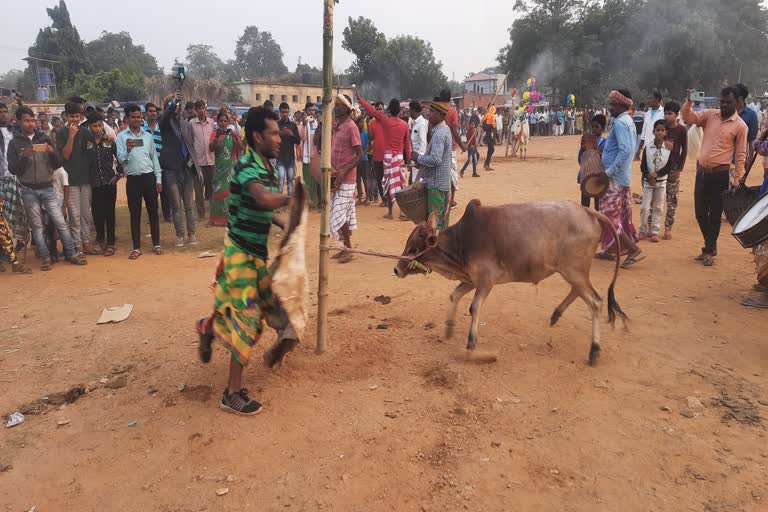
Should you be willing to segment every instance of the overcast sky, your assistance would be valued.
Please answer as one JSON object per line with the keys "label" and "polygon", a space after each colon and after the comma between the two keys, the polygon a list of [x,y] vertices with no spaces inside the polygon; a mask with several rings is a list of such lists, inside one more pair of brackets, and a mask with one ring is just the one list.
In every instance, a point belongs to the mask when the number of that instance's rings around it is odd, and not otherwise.
{"label": "overcast sky", "polygon": [[[197,0],[134,0],[127,2],[96,0],[69,0],[67,4],[73,22],[85,42],[96,39],[103,30],[114,32],[125,30],[131,33],[134,43],[145,45],[147,51],[158,59],[158,64],[169,71],[175,58],[185,58],[187,44],[211,44],[222,59],[232,59],[236,40],[248,24],[271,32],[284,51],[284,62],[290,70],[294,69],[298,58],[318,67],[322,65],[322,0],[227,0],[214,2]],[[507,31],[513,20],[513,2],[509,0],[474,0],[467,9],[449,10],[453,3],[443,0],[343,0],[335,7],[334,42],[334,66],[337,71],[347,69],[353,57],[341,48],[342,34],[349,17],[365,16],[372,19],[379,30],[389,37],[399,34],[418,35],[432,44],[436,58],[443,62],[443,70],[449,79],[461,81],[466,74],[496,64],[497,51],[509,41]],[[23,69],[28,47],[33,44],[39,28],[51,24],[44,8],[58,4],[58,0],[25,0],[13,3],[12,15],[4,8],[5,15],[0,18],[0,75],[10,69]]]}

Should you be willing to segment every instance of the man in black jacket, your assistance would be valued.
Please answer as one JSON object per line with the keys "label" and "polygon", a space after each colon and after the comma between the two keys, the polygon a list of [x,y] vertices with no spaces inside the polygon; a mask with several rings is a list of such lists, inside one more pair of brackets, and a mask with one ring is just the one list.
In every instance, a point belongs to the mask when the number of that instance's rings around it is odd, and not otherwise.
{"label": "man in black jacket", "polygon": [[[192,173],[197,171],[191,159],[191,152],[192,136],[186,119],[181,119],[176,110],[181,106],[172,101],[167,101],[159,123],[163,143],[159,158],[160,164],[163,171],[163,184],[171,206],[171,213],[176,233],[176,247],[183,247],[185,242],[185,234],[184,215],[186,219],[186,225],[187,245],[197,245],[194,205],[194,182]],[[181,214],[183,206],[184,216]]]}
{"label": "man in black jacket", "polygon": [[278,127],[280,131],[281,141],[279,153],[277,160],[277,167],[279,174],[279,192],[282,193],[284,184],[287,182],[288,195],[292,195],[296,159],[295,148],[300,142],[299,132],[296,123],[290,119],[290,107],[286,102],[282,102],[279,106],[280,114],[280,118],[278,122]]}
{"label": "man in black jacket", "polygon": [[60,235],[64,248],[64,256],[71,263],[78,265],[87,264],[82,254],[76,254],[73,240],[64,218],[64,212],[58,202],[52,183],[53,171],[61,166],[61,161],[49,136],[35,130],[35,115],[28,107],[20,107],[15,113],[22,130],[15,135],[8,148],[8,164],[10,173],[16,176],[20,182],[23,201],[31,226],[37,250],[42,261],[41,270],[51,270],[51,256],[44,237],[43,216],[43,207]]}

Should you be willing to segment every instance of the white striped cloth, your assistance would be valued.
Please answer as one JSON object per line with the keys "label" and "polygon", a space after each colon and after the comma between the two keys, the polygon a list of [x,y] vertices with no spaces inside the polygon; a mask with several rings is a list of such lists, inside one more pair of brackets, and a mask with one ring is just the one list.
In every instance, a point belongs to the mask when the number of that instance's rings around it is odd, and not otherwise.
{"label": "white striped cloth", "polygon": [[384,157],[383,165],[384,169],[384,176],[382,182],[384,196],[389,198],[392,203],[396,203],[396,194],[407,186],[407,181],[402,153],[394,154],[390,151],[386,151]]}
{"label": "white striped cloth", "polygon": [[333,194],[331,200],[331,212],[330,231],[332,239],[336,240],[340,240],[340,229],[347,223],[349,223],[349,229],[353,230],[357,229],[355,201],[354,193],[355,193],[356,184],[342,184],[339,187]]}

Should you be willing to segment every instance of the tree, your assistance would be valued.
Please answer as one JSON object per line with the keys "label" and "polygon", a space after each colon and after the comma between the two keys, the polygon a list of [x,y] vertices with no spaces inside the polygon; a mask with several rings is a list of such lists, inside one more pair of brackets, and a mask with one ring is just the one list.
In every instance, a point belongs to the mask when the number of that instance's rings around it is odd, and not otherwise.
{"label": "tree", "polygon": [[187,48],[187,55],[186,59],[187,67],[187,71],[190,75],[202,80],[215,79],[219,80],[224,79],[227,72],[226,65],[213,50],[213,46],[202,44],[190,44]]}
{"label": "tree", "polygon": [[127,32],[112,33],[104,31],[99,38],[89,42],[85,47],[87,57],[95,71],[110,71],[114,69],[137,71],[147,76],[151,76],[160,73],[156,58],[147,53],[143,45],[134,45],[131,35]]}
{"label": "tree", "polygon": [[355,19],[349,17],[349,26],[345,28],[342,47],[354,54],[356,58],[348,71],[353,81],[359,85],[362,94],[371,98],[409,98],[433,97],[448,81],[443,73],[441,62],[436,60],[431,45],[418,37],[402,35],[389,40],[377,29],[371,20],[363,17]]}
{"label": "tree", "polygon": [[371,20],[362,16],[355,19],[348,17],[348,25],[343,32],[342,48],[355,55],[355,60],[350,67],[349,71],[353,79],[359,83],[363,83],[376,77],[378,72],[374,60],[374,52],[386,46],[386,38],[383,33],[379,32]]}
{"label": "tree", "polygon": [[[30,57],[55,61],[61,64],[54,64],[54,71],[59,82],[70,80],[77,74],[81,72],[90,72],[92,68],[86,54],[84,44],[77,30],[73,25],[65,1],[60,0],[58,6],[45,9],[52,22],[50,26],[40,30],[36,38],[35,44],[27,50]],[[26,73],[32,74],[33,68],[31,64]]]}
{"label": "tree", "polygon": [[300,56],[294,72],[286,76],[285,80],[290,83],[314,85],[317,86],[322,86],[323,80],[322,70],[301,61],[301,57]]}
{"label": "tree", "polygon": [[693,87],[716,93],[723,84],[737,82],[741,70],[741,80],[753,89],[762,88],[768,75],[762,64],[768,56],[768,13],[758,0],[682,0],[676,3],[665,0],[606,0],[602,2],[553,0],[519,0],[516,7],[526,13],[509,28],[510,42],[499,53],[498,60],[504,70],[511,71],[513,80],[520,84],[529,76],[534,75],[540,84],[554,88],[555,101],[563,101],[566,94],[573,92],[580,103],[603,102],[609,90],[621,87],[629,88],[636,98],[643,98],[655,90],[680,99],[687,88]]}
{"label": "tree", "polygon": [[95,102],[105,102],[116,100],[124,102],[130,100],[143,100],[145,94],[144,77],[141,73],[133,71],[124,71],[116,69],[109,71],[100,71],[96,73],[79,73],[71,80],[64,83],[63,88],[63,97],[78,95]]}
{"label": "tree", "polygon": [[280,46],[272,37],[271,32],[261,31],[256,27],[249,25],[244,30],[243,34],[236,42],[235,59],[241,76],[248,79],[281,77],[289,72],[283,61],[283,52]]}
{"label": "tree", "polygon": [[19,83],[23,76],[24,72],[20,70],[11,70],[0,76],[0,88],[9,89],[20,89]]}

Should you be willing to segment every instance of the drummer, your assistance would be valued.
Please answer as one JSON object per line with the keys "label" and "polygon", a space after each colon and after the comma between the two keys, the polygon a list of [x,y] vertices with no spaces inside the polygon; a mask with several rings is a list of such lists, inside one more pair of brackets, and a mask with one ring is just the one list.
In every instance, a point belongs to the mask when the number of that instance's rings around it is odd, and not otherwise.
{"label": "drummer", "polygon": [[[601,114],[597,114],[592,120],[590,124],[590,133],[583,133],[577,161],[581,164],[581,159],[583,154],[586,149],[596,149],[602,155],[603,149],[605,145],[606,139],[603,135],[606,125],[606,117]],[[591,196],[582,191],[581,194],[581,205],[585,207],[590,207]],[[594,197],[594,206],[595,210],[599,211],[599,196]],[[577,183],[581,184],[581,168],[577,176]]]}
{"label": "drummer", "polygon": [[[752,249],[754,258],[757,276],[757,281],[753,286],[753,292],[743,299],[742,304],[749,307],[768,308],[768,242],[763,242]],[[758,197],[763,197],[768,191],[768,129],[758,139],[753,142],[753,150],[763,157],[764,173],[764,180],[761,188]]]}

